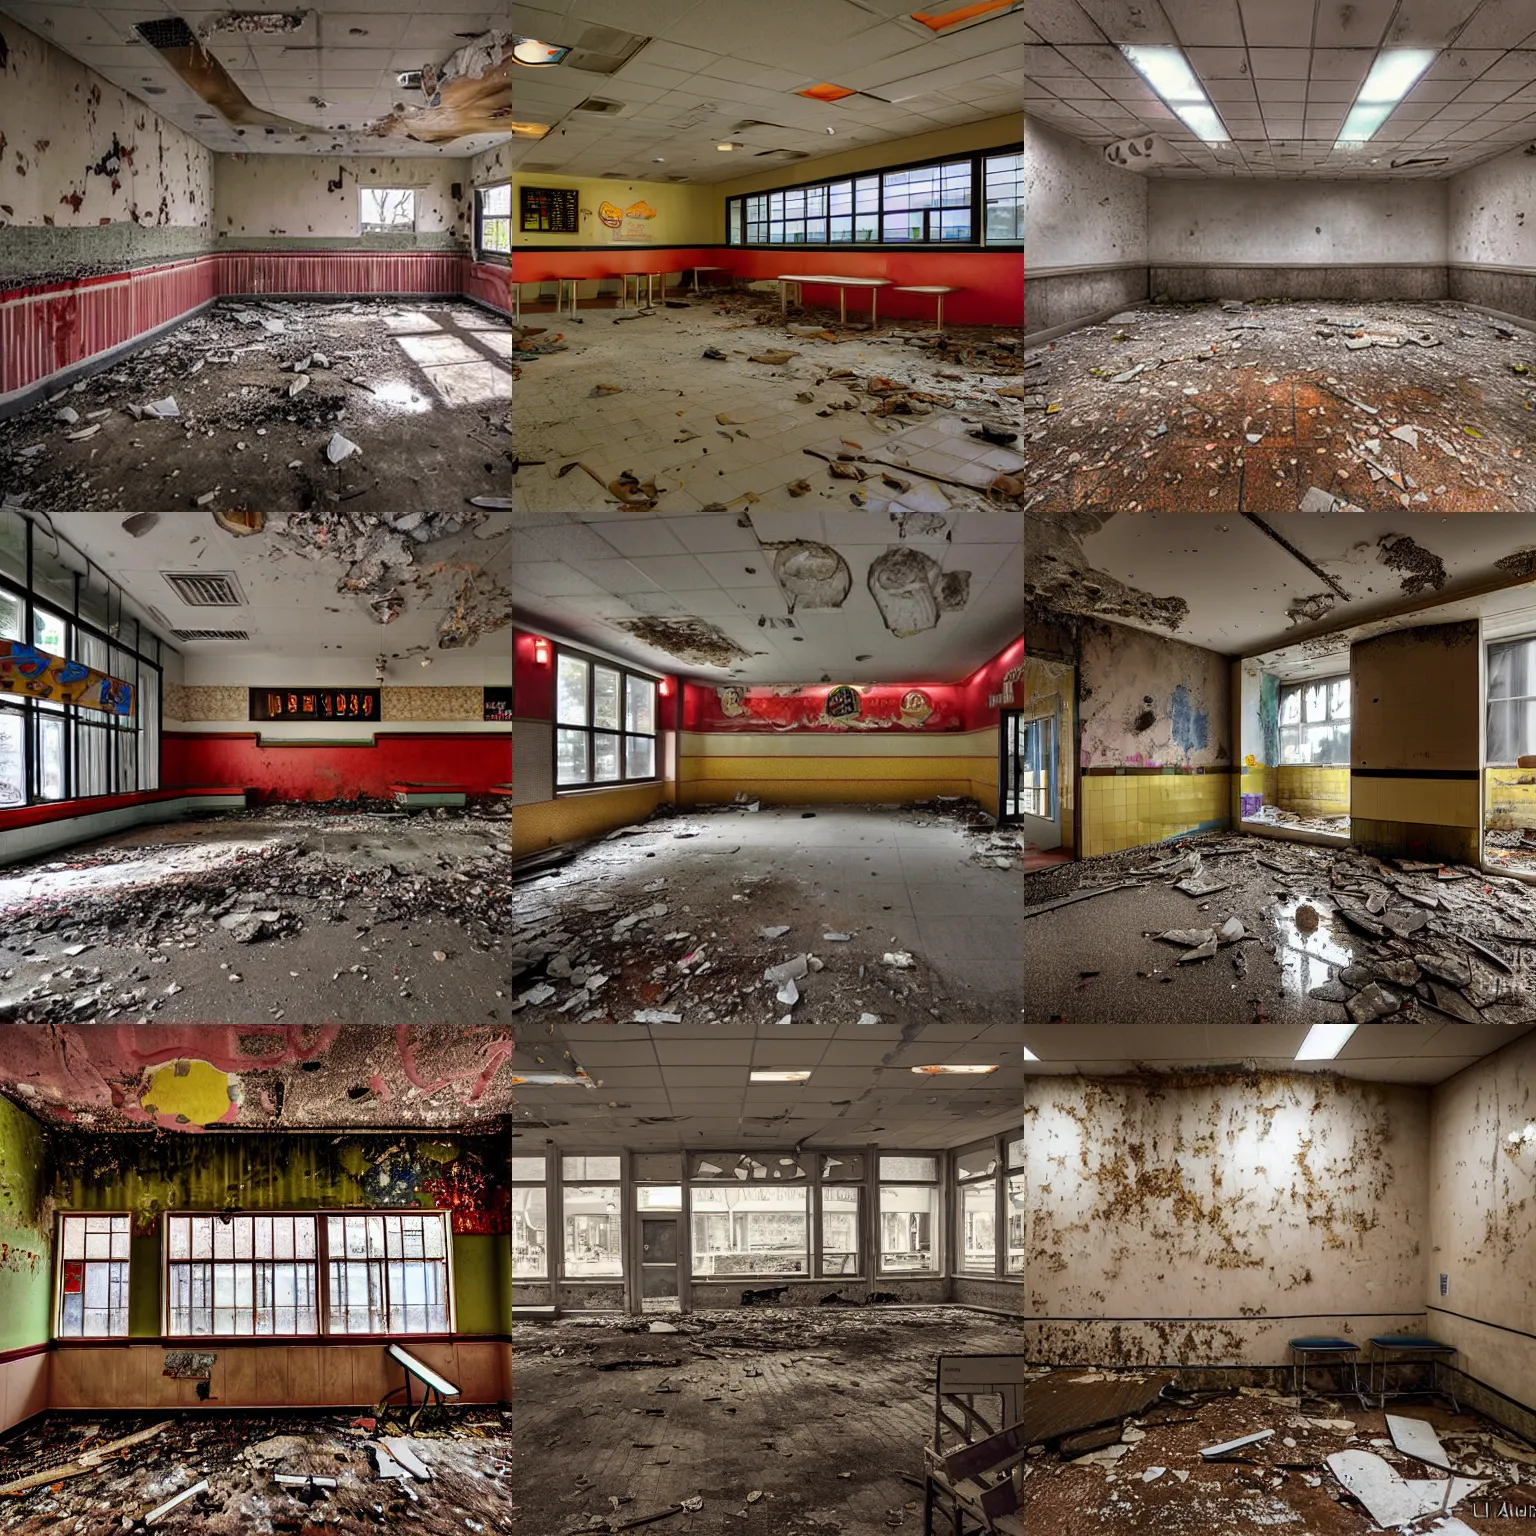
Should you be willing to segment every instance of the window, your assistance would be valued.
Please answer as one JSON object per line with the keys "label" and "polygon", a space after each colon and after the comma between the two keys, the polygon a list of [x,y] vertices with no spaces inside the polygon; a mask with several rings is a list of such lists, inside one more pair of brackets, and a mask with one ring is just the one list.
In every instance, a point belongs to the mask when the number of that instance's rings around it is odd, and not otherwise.
{"label": "window", "polygon": [[1281,765],[1349,766],[1350,758],[1350,679],[1344,676],[1282,687],[1279,698]]}
{"label": "window", "polygon": [[[962,1150],[956,1155],[957,1207],[960,1229],[958,1235],[958,1272],[988,1275],[997,1274],[997,1237],[998,1203],[1005,1180],[1000,1180],[997,1143],[990,1141],[981,1146]],[[1022,1142],[1018,1141],[1018,1156],[1022,1161]],[[1020,1175],[1020,1211],[1022,1207],[1022,1179]]]}
{"label": "window", "polygon": [[[390,232],[400,230],[414,230],[416,223],[416,202],[414,189],[390,189],[366,187],[360,189],[361,209],[361,226],[363,232]],[[507,215],[510,220],[510,202]]]}
{"label": "window", "polygon": [[563,650],[558,651],[556,678],[556,788],[598,786],[654,779],[657,775],[656,740],[656,682],[621,668]]}
{"label": "window", "polygon": [[563,1156],[561,1160],[562,1204],[564,1227],[564,1275],[570,1280],[620,1277],[623,1273],[623,1230],[619,1156]]}
{"label": "window", "polygon": [[809,1275],[808,1190],[803,1186],[695,1184],[690,1189],[693,1242],[693,1275],[702,1277]]}
{"label": "window", "polygon": [[1521,756],[1536,753],[1536,638],[1489,645],[1487,657],[1487,759],[1490,764],[1514,766]]}
{"label": "window", "polygon": [[880,1243],[879,1271],[883,1274],[934,1273],[938,1266],[935,1241],[938,1225],[937,1159],[931,1156],[881,1155],[879,1159]]}
{"label": "window", "polygon": [[448,1218],[444,1212],[400,1214],[366,1213],[327,1216],[329,1331],[334,1334],[425,1334],[450,1332],[448,1249]]}
{"label": "window", "polygon": [[227,1336],[298,1336],[318,1333],[316,1232],[317,1218],[311,1215],[209,1215],[169,1215],[166,1220],[168,1331],[174,1337]]}
{"label": "window", "polygon": [[545,1155],[514,1155],[511,1160],[512,1273],[514,1280],[548,1278],[548,1223]]}
{"label": "window", "polygon": [[511,185],[507,183],[483,189],[477,193],[479,213],[479,238],[477,243],[481,254],[488,252],[510,254],[511,220]]}
{"label": "window", "polygon": [[989,156],[985,162],[985,214],[984,237],[987,244],[1024,240],[1023,157],[1020,151],[1011,155]]}
{"label": "window", "polygon": [[825,1185],[821,1187],[822,1243],[820,1272],[824,1277],[861,1274],[859,1232],[860,1189],[855,1185]]}
{"label": "window", "polygon": [[126,1337],[128,1333],[128,1293],[131,1231],[129,1215],[62,1215],[60,1233],[60,1286],[57,1333],[62,1338]]}

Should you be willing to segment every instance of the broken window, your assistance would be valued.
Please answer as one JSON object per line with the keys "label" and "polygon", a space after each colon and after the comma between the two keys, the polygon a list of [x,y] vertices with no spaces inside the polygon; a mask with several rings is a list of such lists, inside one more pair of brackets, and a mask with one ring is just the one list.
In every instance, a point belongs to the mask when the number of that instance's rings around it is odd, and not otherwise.
{"label": "broken window", "polygon": [[1487,760],[1489,764],[1516,766],[1520,757],[1536,754],[1536,638],[1489,645],[1487,656]]}
{"label": "broken window", "polygon": [[1282,686],[1279,701],[1281,765],[1348,766],[1350,761],[1350,725],[1351,705],[1350,682],[1347,675]]}
{"label": "broken window", "polygon": [[1023,222],[1023,155],[1021,150],[1012,154],[987,157],[985,163],[985,198],[986,204],[984,237],[987,244],[1022,241],[1024,237]]}
{"label": "broken window", "polygon": [[449,1241],[448,1216],[443,1212],[400,1214],[369,1213],[327,1217],[328,1307],[329,1332],[335,1334],[411,1335],[450,1332],[448,1249]]}
{"label": "broken window", "polygon": [[856,1184],[840,1185],[823,1185],[820,1193],[822,1229],[820,1274],[826,1277],[861,1274],[859,1234],[860,1189]]}
{"label": "broken window", "polygon": [[65,1338],[126,1337],[128,1333],[128,1298],[131,1228],[128,1214],[62,1215],[60,1229],[60,1287],[57,1335]]}
{"label": "broken window", "polygon": [[682,1194],[681,1185],[641,1185],[636,1187],[636,1199],[637,1209],[642,1212],[651,1211],[676,1212],[682,1209]]}
{"label": "broken window", "polygon": [[480,190],[477,194],[479,229],[478,249],[482,255],[487,252],[510,254],[511,216],[511,189],[510,182]]}
{"label": "broken window", "polygon": [[556,788],[577,788],[654,780],[657,775],[656,744],[656,681],[617,666],[562,650],[558,654],[556,674]]}
{"label": "broken window", "polygon": [[365,187],[360,189],[361,211],[361,226],[363,233],[414,230],[416,224],[416,195],[413,189],[390,189]]}
{"label": "broken window", "polygon": [[318,1333],[317,1217],[310,1215],[199,1215],[168,1215],[166,1229],[169,1334],[174,1337],[227,1336],[298,1336]]}
{"label": "broken window", "polygon": [[702,1184],[693,1186],[690,1193],[693,1242],[693,1274],[698,1277],[809,1275],[809,1209],[806,1188],[761,1183],[749,1180],[743,1185]]}
{"label": "broken window", "polygon": [[879,1158],[880,1248],[879,1267],[881,1274],[936,1273],[938,1266],[936,1239],[938,1228],[938,1161],[936,1156],[881,1154]]}

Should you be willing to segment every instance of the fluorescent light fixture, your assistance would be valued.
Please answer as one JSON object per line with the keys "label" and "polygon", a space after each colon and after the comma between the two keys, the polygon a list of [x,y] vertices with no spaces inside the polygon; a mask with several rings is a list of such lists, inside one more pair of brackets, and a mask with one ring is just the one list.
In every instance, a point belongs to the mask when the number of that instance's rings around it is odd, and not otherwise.
{"label": "fluorescent light fixture", "polygon": [[717,143],[717,150],[727,152],[732,151],[740,146],[733,142],[727,142],[725,143]]}
{"label": "fluorescent light fixture", "polygon": [[568,46],[552,45],[530,38],[513,37],[512,57],[516,62],[527,67],[549,67],[559,64],[571,50]]}
{"label": "fluorescent light fixture", "polygon": [[1393,49],[1380,52],[1365,80],[1338,138],[1337,143],[1364,143],[1371,138],[1435,59],[1437,51],[1424,49]]}
{"label": "fluorescent light fixture", "polygon": [[1121,44],[1121,51],[1165,103],[1198,138],[1207,143],[1227,142],[1230,137],[1181,50],[1176,47],[1151,47]]}
{"label": "fluorescent light fixture", "polygon": [[913,1066],[910,1071],[923,1075],[983,1075],[998,1071],[998,1065],[972,1064]]}
{"label": "fluorescent light fixture", "polygon": [[811,1075],[811,1071],[775,1070],[751,1070],[750,1075],[750,1082],[805,1082]]}
{"label": "fluorescent light fixture", "polygon": [[514,1074],[511,1079],[512,1085],[553,1086],[576,1086],[593,1087],[591,1080],[584,1072],[572,1073],[551,1072],[543,1073],[532,1073]]}
{"label": "fluorescent light fixture", "polygon": [[1023,1047],[1023,1060],[1027,1062],[1030,1061],[1037,1061],[1040,1059],[1027,1047]]}
{"label": "fluorescent light fixture", "polygon": [[1336,1057],[1355,1032],[1358,1026],[1352,1024],[1320,1024],[1312,1026],[1296,1056],[1296,1061],[1330,1060]]}

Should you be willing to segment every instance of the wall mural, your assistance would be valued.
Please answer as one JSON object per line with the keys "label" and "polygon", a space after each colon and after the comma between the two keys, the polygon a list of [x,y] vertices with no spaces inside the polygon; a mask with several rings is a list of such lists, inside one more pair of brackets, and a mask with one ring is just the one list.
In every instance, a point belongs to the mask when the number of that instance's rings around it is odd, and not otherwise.
{"label": "wall mural", "polygon": [[889,632],[897,638],[908,638],[937,626],[941,612],[962,610],[969,600],[970,571],[944,572],[938,561],[919,549],[891,547],[871,563],[867,584]]}
{"label": "wall mural", "polygon": [[685,728],[716,732],[747,731],[879,731],[900,730],[957,731],[963,729],[962,690],[958,685],[846,685],[799,687],[689,687],[685,703]]}
{"label": "wall mural", "polygon": [[54,656],[18,641],[0,641],[0,690],[46,700],[96,709],[122,716],[130,716],[134,711],[134,686],[76,662]]}

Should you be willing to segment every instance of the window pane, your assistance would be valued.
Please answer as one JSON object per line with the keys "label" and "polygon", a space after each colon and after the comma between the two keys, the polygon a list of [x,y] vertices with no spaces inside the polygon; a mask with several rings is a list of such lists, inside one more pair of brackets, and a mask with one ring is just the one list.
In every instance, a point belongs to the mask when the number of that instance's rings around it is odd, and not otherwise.
{"label": "window pane", "polygon": [[808,1274],[809,1266],[807,1191],[804,1187],[699,1185],[691,1189],[694,1276],[776,1275]]}
{"label": "window pane", "polygon": [[986,1147],[981,1149],[963,1152],[956,1156],[956,1177],[962,1180],[974,1177],[991,1175],[996,1169],[998,1163],[992,1147]]}
{"label": "window pane", "polygon": [[588,723],[587,710],[588,664],[581,659],[561,654],[558,661],[557,678],[557,723],[571,725],[584,725]]}
{"label": "window pane", "polygon": [[617,1181],[620,1176],[620,1159],[616,1156],[562,1156],[561,1174],[564,1180],[586,1180]]}
{"label": "window pane", "polygon": [[545,1177],[545,1159],[543,1155],[514,1155],[511,1159],[511,1181],[516,1182],[542,1182]]}
{"label": "window pane", "polygon": [[573,1279],[622,1275],[622,1223],[620,1213],[620,1187],[614,1185],[566,1185],[563,1190],[565,1275]]}
{"label": "window pane", "polygon": [[629,736],[626,740],[627,762],[627,773],[629,778],[653,777],[655,772],[654,751],[655,746],[654,739],[650,737]]}
{"label": "window pane", "polygon": [[835,1185],[821,1189],[822,1218],[822,1274],[828,1276],[857,1274],[860,1270],[858,1233],[859,1189],[856,1185]]}
{"label": "window pane", "polygon": [[880,1269],[882,1273],[932,1272],[936,1267],[935,1235],[937,1228],[938,1191],[935,1187],[881,1185],[880,1190]]}
{"label": "window pane", "polygon": [[921,212],[911,213],[886,214],[883,223],[883,239],[888,242],[908,241],[921,241],[924,237],[925,225],[924,216]]}
{"label": "window pane", "polygon": [[629,676],[626,680],[626,709],[625,730],[649,734],[655,731],[655,684],[645,679]]}
{"label": "window pane", "polygon": [[25,804],[25,730],[23,712],[19,709],[0,707],[0,808],[19,806]]}
{"label": "window pane", "polygon": [[581,784],[589,782],[588,746],[589,738],[586,732],[560,728],[557,733],[557,785]]}
{"label": "window pane", "polygon": [[1330,717],[1337,720],[1348,719],[1350,715],[1350,680],[1345,678],[1330,682],[1329,712]]}
{"label": "window pane", "polygon": [[985,163],[985,184],[986,214],[985,237],[989,242],[1023,240],[1023,170],[1022,151],[1013,155],[988,157]]}
{"label": "window pane", "polygon": [[944,211],[939,214],[937,227],[934,233],[939,240],[949,240],[968,241],[971,237],[971,219],[968,211]]}
{"label": "window pane", "polygon": [[620,779],[619,738],[616,734],[598,732],[593,735],[593,782],[612,782]]}
{"label": "window pane", "polygon": [[39,713],[35,720],[37,747],[37,761],[35,767],[40,797],[45,800],[61,800],[65,797],[64,774],[64,720]]}
{"label": "window pane", "polygon": [[26,584],[26,522],[18,511],[4,510],[0,512],[0,571],[13,578],[19,583]]}
{"label": "window pane", "polygon": [[598,666],[593,668],[593,709],[592,724],[597,727],[614,730],[621,728],[619,695],[620,691],[620,675],[616,670]]}
{"label": "window pane", "polygon": [[543,1188],[513,1188],[512,1193],[512,1259],[514,1279],[545,1278],[548,1273],[548,1243],[546,1194]]}
{"label": "window pane", "polygon": [[937,1179],[937,1159],[931,1156],[881,1155],[879,1159],[879,1174],[882,1179],[901,1180],[924,1180],[931,1181]]}
{"label": "window pane", "polygon": [[1013,1174],[1008,1177],[1006,1198],[1007,1224],[1007,1274],[1022,1274],[1024,1270],[1024,1182],[1022,1174]]}
{"label": "window pane", "polygon": [[62,656],[66,654],[68,625],[64,618],[35,606],[33,625],[33,645],[55,656]]}
{"label": "window pane", "polygon": [[963,1186],[960,1192],[962,1224],[961,1249],[961,1266],[964,1270],[989,1274],[995,1271],[995,1213],[996,1183],[990,1179],[978,1183]]}
{"label": "window pane", "polygon": [[0,587],[0,639],[19,640],[23,638],[24,604],[20,595]]}

